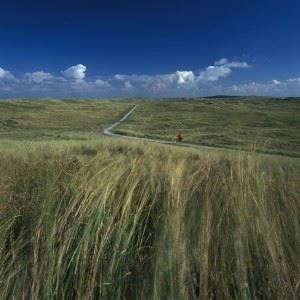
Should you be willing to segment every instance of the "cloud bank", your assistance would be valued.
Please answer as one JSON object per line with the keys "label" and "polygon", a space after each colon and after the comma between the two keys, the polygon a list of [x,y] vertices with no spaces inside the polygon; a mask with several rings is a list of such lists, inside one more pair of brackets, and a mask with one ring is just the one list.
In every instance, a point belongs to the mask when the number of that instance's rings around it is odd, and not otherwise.
{"label": "cloud bank", "polygon": [[87,76],[87,67],[82,64],[71,66],[57,75],[41,70],[33,72],[28,72],[17,78],[11,72],[0,67],[0,98],[27,97],[55,97],[59,98],[68,97],[90,97],[94,98],[109,97],[127,97],[131,96],[148,97],[185,97],[200,96],[220,94],[243,95],[262,95],[285,96],[293,96],[300,95],[300,77],[291,78],[284,80],[273,79],[265,83],[250,82],[241,84],[231,85],[224,85],[224,79],[229,76],[238,69],[243,70],[252,68],[247,62],[237,61],[231,61],[226,58],[221,58],[213,64],[201,70],[196,71],[192,70],[179,70],[169,74],[157,74],[153,75],[143,74],[117,74],[106,76],[99,76],[91,78]]}

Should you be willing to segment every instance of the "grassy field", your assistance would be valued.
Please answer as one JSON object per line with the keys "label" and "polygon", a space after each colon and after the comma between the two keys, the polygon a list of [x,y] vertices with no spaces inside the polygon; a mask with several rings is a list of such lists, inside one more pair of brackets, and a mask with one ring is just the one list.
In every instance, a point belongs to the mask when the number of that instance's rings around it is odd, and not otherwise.
{"label": "grassy field", "polygon": [[115,131],[121,134],[155,138],[169,140],[174,140],[178,131],[183,133],[185,142],[200,144],[205,145],[230,148],[249,149],[254,146],[259,150],[271,153],[276,153],[295,156],[300,156],[300,100],[258,99],[251,100],[225,99],[218,100],[210,99],[197,100],[150,101],[143,102],[126,122],[121,124]]}
{"label": "grassy field", "polygon": [[[141,111],[168,105],[172,107],[173,103],[134,101],[104,102],[74,101],[26,102],[0,102],[0,121],[13,120],[18,123],[7,132],[2,128],[0,145],[0,299],[158,299],[300,299],[300,158],[266,155],[253,152],[191,149],[104,137],[94,134],[104,125],[118,118],[137,102]],[[35,113],[38,105],[45,105],[40,114]],[[133,123],[135,112],[125,125]],[[52,136],[39,135],[40,130]],[[298,132],[289,133],[297,137]]]}
{"label": "grassy field", "polygon": [[0,153],[0,299],[7,299],[295,299],[299,297],[300,234],[299,175],[299,159],[264,157],[253,154],[223,155],[219,153],[180,149],[164,146],[146,146],[142,143],[123,142],[106,139],[96,142],[91,141],[55,142],[7,141]]}
{"label": "grassy field", "polygon": [[71,100],[43,100],[39,101],[31,100],[15,100],[13,101],[0,101],[0,139],[29,140],[62,140],[95,138],[95,134],[99,133],[102,127],[112,122],[120,116],[121,114],[133,105],[128,101],[109,101]]}

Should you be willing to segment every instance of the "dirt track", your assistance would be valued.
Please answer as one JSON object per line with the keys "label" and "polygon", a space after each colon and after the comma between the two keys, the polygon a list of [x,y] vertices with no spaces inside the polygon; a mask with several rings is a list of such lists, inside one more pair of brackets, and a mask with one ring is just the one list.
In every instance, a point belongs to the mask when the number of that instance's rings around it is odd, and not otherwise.
{"label": "dirt track", "polygon": [[[103,134],[109,136],[127,139],[130,140],[135,140],[147,142],[157,143],[170,145],[174,146],[185,147],[200,149],[216,150],[225,151],[234,151],[249,152],[248,150],[236,149],[224,148],[220,147],[208,146],[196,144],[180,142],[156,139],[137,137],[119,134],[112,132],[113,129],[121,123],[125,121],[136,109],[139,105],[136,105],[128,112],[118,121],[103,130]],[[283,156],[286,157],[298,158],[299,157],[285,155],[281,154],[276,154],[260,152],[261,155]]]}
{"label": "dirt track", "polygon": [[[103,130],[103,134],[106,135],[110,136],[123,138],[133,140],[137,140],[141,141],[158,143],[162,144],[166,144],[176,146],[185,147],[196,148],[207,149],[220,150],[224,150],[224,148],[213,147],[195,144],[171,141],[155,139],[137,137],[125,135],[117,134],[111,131],[118,125],[123,122],[135,111],[138,106],[137,104],[118,121]],[[231,150],[235,151],[237,150],[229,149],[225,149],[227,150]]]}

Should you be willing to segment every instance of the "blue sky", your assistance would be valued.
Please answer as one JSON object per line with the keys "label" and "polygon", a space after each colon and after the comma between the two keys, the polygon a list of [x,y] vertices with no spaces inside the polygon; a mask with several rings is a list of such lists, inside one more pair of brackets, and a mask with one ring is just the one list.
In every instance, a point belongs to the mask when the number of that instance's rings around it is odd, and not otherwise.
{"label": "blue sky", "polygon": [[249,1],[225,0],[188,0],[182,1],[172,0],[130,1],[62,0],[58,1],[14,0],[4,1],[0,4],[0,97],[123,97],[138,96],[142,97],[197,96],[220,94],[247,95],[300,96],[300,2],[296,0],[253,0]]}

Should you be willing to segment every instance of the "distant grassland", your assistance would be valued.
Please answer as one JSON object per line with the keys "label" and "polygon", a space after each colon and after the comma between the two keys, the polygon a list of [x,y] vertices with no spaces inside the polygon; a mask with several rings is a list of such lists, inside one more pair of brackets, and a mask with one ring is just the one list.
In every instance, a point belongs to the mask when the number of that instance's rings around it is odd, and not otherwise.
{"label": "distant grassland", "polygon": [[177,132],[182,131],[185,142],[221,147],[247,149],[249,149],[255,145],[256,149],[266,152],[300,156],[300,100],[291,100],[269,99],[265,100],[211,99],[207,100],[148,101],[142,102],[132,116],[124,123],[117,127],[115,131],[121,134],[155,138],[169,140],[175,140]]}
{"label": "distant grassland", "polygon": [[300,100],[260,99],[256,100],[220,99],[203,99],[201,100],[193,100],[143,101],[139,100],[131,101],[115,101],[103,100],[99,101],[85,100],[64,100],[60,101],[50,100],[28,100],[0,101],[0,139],[29,140],[64,140],[79,139],[83,140],[97,138],[101,129],[117,120],[134,105],[140,105],[126,121],[114,130],[120,134],[144,137],[149,137],[168,140],[175,140],[178,131],[182,131],[185,142],[219,147],[249,150],[254,147],[258,150],[264,152],[294,156],[300,156]]}
{"label": "distant grassland", "polygon": [[114,121],[128,109],[133,105],[128,101],[112,101],[104,100],[100,101],[80,100],[39,100],[23,100],[3,101],[0,101],[0,139],[29,140],[50,140],[73,139],[85,139],[93,137],[100,132],[102,127]]}

